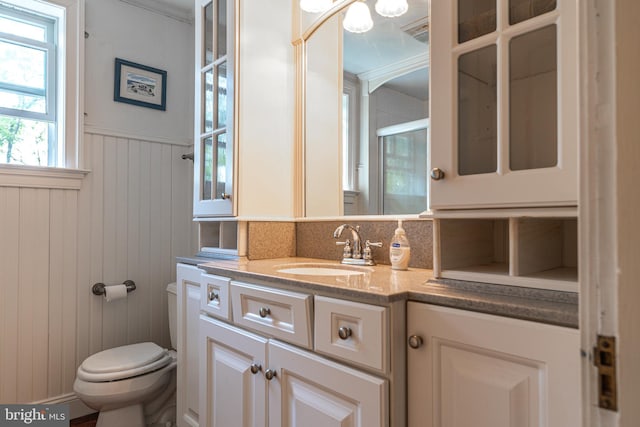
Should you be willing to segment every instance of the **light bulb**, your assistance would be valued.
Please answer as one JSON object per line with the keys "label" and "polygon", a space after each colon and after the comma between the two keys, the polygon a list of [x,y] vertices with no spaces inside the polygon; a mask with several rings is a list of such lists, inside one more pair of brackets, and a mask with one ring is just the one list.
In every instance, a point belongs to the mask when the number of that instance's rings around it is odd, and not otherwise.
{"label": "light bulb", "polygon": [[355,33],[363,33],[368,31],[373,27],[373,23],[369,9],[367,5],[361,1],[357,1],[349,6],[343,21],[343,26],[345,30]]}
{"label": "light bulb", "polygon": [[406,13],[408,9],[408,5],[406,0],[377,0],[375,7],[376,12],[380,15],[384,17],[396,17]]}
{"label": "light bulb", "polygon": [[325,11],[329,9],[332,5],[333,1],[331,0],[300,0],[300,8],[304,11],[311,13],[320,13]]}

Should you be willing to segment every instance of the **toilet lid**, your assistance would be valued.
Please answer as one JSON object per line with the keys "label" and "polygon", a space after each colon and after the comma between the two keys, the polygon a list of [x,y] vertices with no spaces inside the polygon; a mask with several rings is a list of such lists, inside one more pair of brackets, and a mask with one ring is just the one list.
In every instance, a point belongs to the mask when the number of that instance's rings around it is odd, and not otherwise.
{"label": "toilet lid", "polygon": [[78,369],[78,378],[87,381],[96,382],[113,381],[140,375],[159,369],[170,363],[172,359],[166,350],[151,342],[145,342],[118,347],[102,351],[87,358]]}

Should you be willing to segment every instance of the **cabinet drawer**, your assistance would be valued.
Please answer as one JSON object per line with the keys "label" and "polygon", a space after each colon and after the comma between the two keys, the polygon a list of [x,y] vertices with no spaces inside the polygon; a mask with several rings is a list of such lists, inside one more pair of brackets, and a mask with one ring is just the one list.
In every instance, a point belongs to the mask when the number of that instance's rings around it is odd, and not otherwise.
{"label": "cabinet drawer", "polygon": [[230,279],[224,277],[202,273],[201,278],[201,298],[200,300],[201,310],[210,315],[224,319],[230,320],[230,310],[229,289]]}
{"label": "cabinet drawer", "polygon": [[256,330],[291,343],[306,347],[311,349],[311,296],[293,292],[263,287],[246,283],[231,281],[232,312],[234,323]]}
{"label": "cabinet drawer", "polygon": [[363,366],[386,372],[387,368],[388,316],[386,308],[371,305],[316,296],[315,301],[315,348],[317,352],[337,357]]}

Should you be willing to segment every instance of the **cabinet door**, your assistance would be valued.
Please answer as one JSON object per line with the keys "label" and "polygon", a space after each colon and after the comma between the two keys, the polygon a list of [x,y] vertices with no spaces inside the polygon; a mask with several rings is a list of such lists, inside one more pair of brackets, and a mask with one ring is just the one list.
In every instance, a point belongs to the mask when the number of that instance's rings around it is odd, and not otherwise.
{"label": "cabinet door", "polygon": [[408,334],[422,337],[421,346],[408,349],[408,418],[410,427],[466,427],[581,426],[580,387],[580,357],[579,334],[577,330],[411,302],[408,305]]}
{"label": "cabinet door", "polygon": [[235,44],[234,17],[234,0],[197,0],[195,26],[196,42],[196,58],[194,149],[194,216],[228,216],[233,214],[233,184],[234,134],[233,130],[234,80],[234,48]]}
{"label": "cabinet door", "polygon": [[444,171],[444,177],[431,180],[431,207],[435,209],[577,205],[578,154],[577,147],[579,125],[577,1],[548,0],[453,0],[432,2],[430,35],[431,49],[431,167]]}
{"label": "cabinet door", "polygon": [[200,321],[200,371],[201,375],[200,390],[200,426],[205,427],[227,427],[231,426],[252,427],[266,427],[266,381],[263,374],[266,358],[266,347],[267,339],[250,333],[201,314]]}
{"label": "cabinet door", "polygon": [[177,300],[178,306],[177,313],[178,341],[177,355],[178,359],[177,378],[177,423],[179,427],[193,427],[198,426],[199,412],[199,368],[198,345],[198,328],[199,320],[198,315],[200,308],[200,279],[202,271],[191,265],[177,264]]}
{"label": "cabinet door", "polygon": [[343,426],[375,427],[388,425],[388,386],[387,381],[327,360],[314,354],[274,341],[269,341],[269,368],[278,374],[269,382],[269,425],[274,427]]}

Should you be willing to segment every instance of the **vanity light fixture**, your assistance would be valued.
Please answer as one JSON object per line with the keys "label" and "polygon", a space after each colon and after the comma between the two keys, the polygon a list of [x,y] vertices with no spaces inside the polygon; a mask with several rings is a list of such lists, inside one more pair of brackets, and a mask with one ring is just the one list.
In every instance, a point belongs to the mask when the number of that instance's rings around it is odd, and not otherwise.
{"label": "vanity light fixture", "polygon": [[343,23],[344,29],[350,32],[357,33],[363,33],[369,31],[374,26],[368,6],[362,1],[357,1],[348,7]]}
{"label": "vanity light fixture", "polygon": [[300,0],[300,8],[304,11],[311,13],[321,13],[329,9],[333,5],[333,0]]}
{"label": "vanity light fixture", "polygon": [[408,4],[406,0],[377,0],[375,5],[375,9],[378,14],[382,16],[391,18],[400,16],[407,12],[408,8]]}

